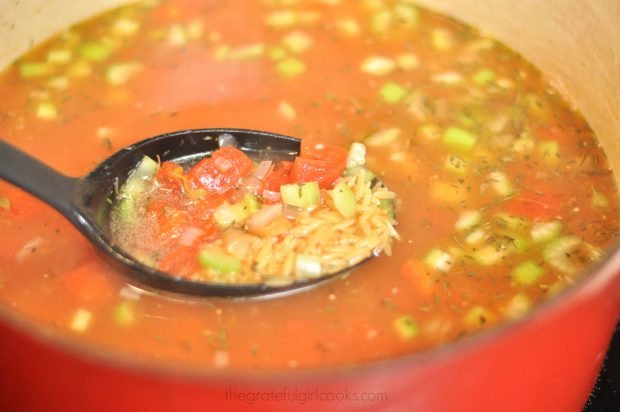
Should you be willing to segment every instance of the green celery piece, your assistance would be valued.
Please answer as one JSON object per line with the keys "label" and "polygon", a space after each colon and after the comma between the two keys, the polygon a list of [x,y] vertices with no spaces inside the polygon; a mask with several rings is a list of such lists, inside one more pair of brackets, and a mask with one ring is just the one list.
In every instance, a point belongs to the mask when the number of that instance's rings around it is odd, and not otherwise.
{"label": "green celery piece", "polygon": [[404,315],[399,317],[394,320],[394,326],[399,336],[404,339],[410,339],[415,337],[419,335],[420,331],[419,327],[412,317],[407,315]]}
{"label": "green celery piece", "polygon": [[89,60],[99,62],[106,60],[110,55],[112,51],[111,47],[101,43],[97,42],[85,42],[80,48],[80,52],[81,56]]}
{"label": "green celery piece", "polygon": [[198,258],[199,262],[204,268],[213,269],[223,273],[232,273],[239,272],[241,268],[241,261],[232,256],[217,250],[210,249],[206,249],[199,252]]}
{"label": "green celery piece", "polygon": [[43,76],[49,73],[49,69],[48,66],[42,63],[34,62],[30,62],[28,63],[22,63],[19,68],[20,74],[23,78],[27,78],[38,77]]}
{"label": "green celery piece", "polygon": [[473,82],[481,86],[486,85],[494,81],[497,77],[494,71],[490,69],[486,68],[487,69],[482,69],[476,72],[472,77]]}
{"label": "green celery piece", "polygon": [[455,127],[450,127],[443,133],[443,143],[450,148],[458,151],[465,152],[472,150],[475,145],[477,141],[477,137],[472,133],[468,131],[461,128]]}
{"label": "green celery piece", "polygon": [[292,78],[297,76],[303,73],[306,68],[305,64],[301,60],[294,57],[289,57],[277,62],[276,69],[279,75],[285,78]]}
{"label": "green celery piece", "polygon": [[403,87],[396,83],[392,82],[388,82],[380,89],[379,93],[382,98],[387,102],[392,104],[397,103],[403,99],[407,94],[407,90]]}
{"label": "green celery piece", "polygon": [[390,216],[390,218],[395,219],[396,216],[395,211],[395,205],[393,199],[381,199],[380,201],[379,208],[384,209],[382,210],[387,210],[388,216]]}
{"label": "green celery piece", "polygon": [[7,197],[0,197],[0,208],[8,211],[10,209],[11,203],[10,199]]}
{"label": "green celery piece", "polygon": [[113,311],[113,317],[116,323],[120,326],[126,327],[130,325],[135,322],[135,311],[131,302],[126,300],[116,305]]}
{"label": "green celery piece", "polygon": [[352,218],[355,214],[357,209],[357,205],[355,199],[354,193],[347,185],[343,183],[338,183],[331,192],[335,207],[341,215],[347,218]]}
{"label": "green celery piece", "polygon": [[320,202],[320,190],[319,186],[317,182],[308,182],[301,184],[300,190],[300,198],[302,207],[307,208],[311,208],[317,206]]}
{"label": "green celery piece", "polygon": [[529,286],[535,283],[544,273],[544,269],[532,260],[528,260],[517,265],[511,274],[512,279],[517,283],[522,286]]}

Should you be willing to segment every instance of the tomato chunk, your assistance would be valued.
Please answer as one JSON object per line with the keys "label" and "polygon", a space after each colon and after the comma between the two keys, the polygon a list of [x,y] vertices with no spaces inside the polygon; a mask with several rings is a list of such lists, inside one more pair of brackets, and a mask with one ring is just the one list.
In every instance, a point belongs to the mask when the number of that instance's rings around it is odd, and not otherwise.
{"label": "tomato chunk", "polygon": [[325,189],[330,187],[341,175],[344,169],[344,164],[341,166],[337,166],[327,161],[315,159],[310,159],[301,157],[297,157],[294,162],[291,174],[291,180],[296,183],[313,182],[317,182],[320,188]]}
{"label": "tomato chunk", "polygon": [[169,253],[159,262],[158,269],[161,271],[181,276],[188,277],[201,270],[201,267],[198,260],[198,255],[199,251],[198,247],[192,246],[182,246]]}
{"label": "tomato chunk", "polygon": [[290,176],[290,172],[293,166],[292,162],[285,161],[281,161],[277,166],[270,171],[264,179],[263,182],[262,190],[265,190],[273,192],[279,192],[281,185],[287,184],[291,182]]}
{"label": "tomato chunk", "polygon": [[185,178],[183,168],[178,164],[171,162],[163,162],[157,171],[155,179],[163,189],[170,191],[179,193],[183,191]]}
{"label": "tomato chunk", "polygon": [[227,146],[214,152],[211,157],[203,159],[188,172],[188,177],[192,185],[197,188],[203,188],[212,193],[224,194],[238,187],[240,179],[247,176],[251,173],[253,166],[251,159],[240,150],[230,146]]}
{"label": "tomato chunk", "polygon": [[345,166],[348,154],[347,150],[339,146],[321,143],[304,142],[301,145],[300,157],[326,161],[338,167],[342,166],[343,170]]}

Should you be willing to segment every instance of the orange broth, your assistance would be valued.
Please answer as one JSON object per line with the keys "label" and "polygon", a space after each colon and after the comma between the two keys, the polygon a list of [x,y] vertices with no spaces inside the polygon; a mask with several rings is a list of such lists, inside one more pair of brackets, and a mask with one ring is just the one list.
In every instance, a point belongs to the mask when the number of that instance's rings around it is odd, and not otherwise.
{"label": "orange broth", "polygon": [[[579,273],[613,243],[618,233],[618,194],[604,154],[584,119],[573,110],[532,66],[509,49],[463,25],[413,6],[407,1],[263,1],[172,0],[133,5],[107,13],[62,33],[22,57],[0,75],[0,136],[69,176],[83,175],[116,150],[150,136],[181,129],[219,127],[260,129],[347,146],[356,140],[367,143],[369,166],[399,198],[397,229],[403,240],[393,243],[393,255],[375,258],[353,273],[306,292],[265,301],[187,300],[140,292],[101,260],[87,241],[66,220],[48,206],[4,182],[0,182],[0,304],[44,329],[93,347],[159,361],[205,367],[278,369],[357,364],[419,351],[452,341],[492,325],[522,316],[579,278]],[[553,262],[550,244],[560,238],[580,241],[569,253],[569,262]],[[531,228],[557,221],[561,230],[534,242]],[[454,228],[460,215],[471,210],[481,212],[480,221],[463,229]]]}

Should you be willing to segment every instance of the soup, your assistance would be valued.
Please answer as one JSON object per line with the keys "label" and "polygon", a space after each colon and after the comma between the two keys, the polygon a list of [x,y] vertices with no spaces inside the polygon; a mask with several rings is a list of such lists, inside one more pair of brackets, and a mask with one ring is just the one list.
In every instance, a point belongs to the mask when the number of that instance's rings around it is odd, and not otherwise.
{"label": "soup", "polygon": [[366,144],[368,165],[401,201],[397,211],[400,241],[393,243],[392,255],[375,258],[348,275],[301,294],[265,301],[187,300],[143,292],[103,263],[86,240],[59,215],[45,205],[4,182],[0,184],[0,230],[4,245],[0,253],[0,302],[49,331],[91,346],[146,359],[198,367],[282,369],[359,364],[431,348],[521,316],[579,279],[583,270],[614,242],[617,232],[618,198],[606,158],[586,123],[533,67],[502,45],[446,18],[426,12],[405,1],[327,1],[199,2],[173,0],[161,3],[147,2],[112,11],[57,36],[20,59],[0,76],[0,136],[69,175],[82,175],[114,151],[141,139],[168,131],[204,127],[238,127],[266,130],[347,147],[355,141]]}
{"label": "soup", "polygon": [[[113,239],[125,251],[144,264],[170,275],[183,277],[194,281],[227,284],[264,284],[270,286],[283,286],[342,272],[385,250],[390,255],[392,238],[397,238],[394,204],[395,194],[386,189],[366,166],[365,145],[355,142],[348,151],[338,146],[321,143],[302,143],[297,157],[273,150],[255,151],[238,144],[233,133],[223,133],[218,136],[207,135],[208,139],[217,139],[218,149],[201,158],[182,162],[167,161],[160,163],[145,155],[130,173],[113,202],[111,228]],[[255,164],[251,158],[268,159]],[[291,160],[277,159],[285,155]]]}

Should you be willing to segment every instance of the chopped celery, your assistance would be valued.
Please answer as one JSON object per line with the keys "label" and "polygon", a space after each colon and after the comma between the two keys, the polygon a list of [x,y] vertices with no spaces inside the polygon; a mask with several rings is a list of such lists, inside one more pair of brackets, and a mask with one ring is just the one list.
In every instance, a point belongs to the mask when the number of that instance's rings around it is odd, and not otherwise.
{"label": "chopped celery", "polygon": [[277,63],[276,69],[279,75],[285,78],[290,78],[295,77],[301,74],[305,71],[306,67],[304,63],[300,60],[294,57],[289,57],[284,59]]}
{"label": "chopped celery", "polygon": [[568,274],[574,274],[577,270],[577,268],[569,259],[570,254],[582,245],[582,239],[576,236],[562,236],[551,241],[543,248],[543,257],[546,262],[557,269]]}
{"label": "chopped celery", "polygon": [[298,22],[298,17],[297,13],[293,10],[289,9],[275,10],[266,17],[266,24],[271,27],[278,28],[288,27],[293,25]]}
{"label": "chopped celery", "polygon": [[135,311],[132,302],[125,300],[120,303],[116,305],[113,311],[113,317],[116,323],[120,326],[125,327],[130,325],[134,323],[136,318]]}
{"label": "chopped celery", "polygon": [[395,219],[396,215],[395,211],[395,207],[394,200],[392,199],[381,199],[379,204],[379,208],[387,211],[388,215],[390,218]]}
{"label": "chopped celery", "polygon": [[557,237],[561,232],[563,226],[560,221],[552,221],[550,222],[537,223],[532,226],[530,231],[530,235],[532,239],[535,243],[544,243],[549,241]]}
{"label": "chopped celery", "polygon": [[312,208],[316,206],[320,203],[321,199],[320,190],[319,186],[317,182],[309,182],[301,184],[300,194],[302,207],[307,208]]}
{"label": "chopped celery", "polygon": [[431,39],[433,47],[437,50],[442,51],[450,50],[454,44],[454,39],[451,32],[445,29],[438,28],[431,31]]}
{"label": "chopped celery", "polygon": [[519,265],[515,267],[511,274],[513,281],[522,286],[528,286],[533,285],[544,273],[544,269],[532,260],[528,260],[519,264]]}
{"label": "chopped celery", "polygon": [[393,23],[393,16],[390,10],[386,8],[383,8],[372,15],[371,20],[371,29],[376,33],[382,34],[387,32]]}
{"label": "chopped celery", "polygon": [[508,303],[505,309],[505,313],[508,318],[515,319],[523,317],[524,315],[528,313],[532,306],[532,301],[528,297],[528,296],[522,293],[519,293],[512,298]]}
{"label": "chopped celery", "polygon": [[227,58],[234,60],[244,60],[256,58],[262,56],[265,52],[266,48],[263,43],[257,43],[248,45],[240,46],[229,50],[227,54]]}
{"label": "chopped celery", "polygon": [[354,217],[357,209],[357,205],[355,199],[354,193],[347,185],[343,183],[338,183],[331,192],[332,198],[336,209],[340,214],[346,218]]}
{"label": "chopped celery", "polygon": [[520,231],[529,229],[531,223],[526,219],[522,217],[516,216],[506,213],[498,213],[493,217],[497,225],[503,228],[505,228]]}
{"label": "chopped celery", "polygon": [[415,68],[419,66],[419,60],[417,56],[413,54],[407,53],[397,55],[396,59],[396,63],[399,68],[403,70],[410,70]]}
{"label": "chopped celery", "polygon": [[131,174],[131,178],[147,179],[154,176],[159,166],[157,162],[148,156],[144,155],[140,162]]}
{"label": "chopped celery", "polygon": [[382,87],[379,92],[380,95],[386,102],[394,104],[402,100],[407,94],[407,90],[403,87],[396,83],[392,82],[386,82]]}
{"label": "chopped celery", "polygon": [[454,263],[454,260],[451,255],[439,249],[435,248],[427,253],[423,260],[426,265],[430,268],[438,271],[443,273],[447,273],[452,267]]}
{"label": "chopped celery", "polygon": [[505,173],[498,171],[494,171],[488,174],[487,180],[493,190],[498,194],[503,197],[509,196],[515,193],[515,189]]}
{"label": "chopped celery", "polygon": [[37,107],[37,118],[45,120],[52,120],[58,118],[58,110],[55,104],[51,102],[40,102]]}
{"label": "chopped celery", "polygon": [[452,154],[449,154],[444,163],[444,168],[449,171],[458,175],[462,175],[466,173],[468,163],[464,160],[457,156]]}
{"label": "chopped celery", "polygon": [[400,24],[401,24],[408,28],[411,28],[417,25],[419,14],[418,9],[414,5],[410,4],[400,3],[396,3],[393,8],[395,16]]}
{"label": "chopped celery", "polygon": [[508,250],[501,247],[497,245],[487,245],[479,249],[474,252],[473,257],[475,261],[482,265],[487,266],[491,266],[501,262],[504,257],[508,254]]}
{"label": "chopped celery", "polygon": [[282,44],[286,47],[293,53],[301,53],[311,47],[313,43],[313,39],[308,35],[300,31],[296,31],[289,34],[282,39]]}
{"label": "chopped celery", "polygon": [[360,29],[359,25],[356,20],[348,19],[343,19],[336,22],[336,26],[340,32],[346,35],[351,36],[355,36],[360,33]]}
{"label": "chopped celery", "polygon": [[241,261],[230,255],[215,249],[204,249],[199,252],[198,259],[199,263],[205,268],[215,270],[222,273],[235,273],[240,271],[241,267]]}
{"label": "chopped celery", "polygon": [[471,232],[465,237],[465,243],[469,245],[476,245],[480,243],[487,237],[487,233],[482,229],[476,229]]}
{"label": "chopped celery", "polygon": [[120,85],[126,83],[130,78],[141,70],[142,70],[142,64],[135,62],[125,62],[121,63],[116,63],[109,66],[106,71],[106,79],[109,84],[114,85]]}
{"label": "chopped celery", "polygon": [[122,195],[117,199],[117,203],[116,210],[120,219],[126,224],[131,224],[136,222],[137,214],[136,202],[134,197],[129,195]]}
{"label": "chopped celery", "polygon": [[94,61],[100,62],[105,60],[109,57],[112,52],[111,47],[102,43],[96,42],[86,42],[80,47],[79,51],[81,56],[89,60]]}
{"label": "chopped celery", "polygon": [[267,56],[272,60],[276,61],[284,59],[287,55],[287,51],[282,47],[276,46],[272,47],[270,47],[267,52]]}
{"label": "chopped celery", "polygon": [[71,322],[70,327],[73,331],[81,333],[85,332],[88,328],[92,319],[93,314],[90,311],[79,308],[75,313]]}
{"label": "chopped celery", "polygon": [[386,57],[380,56],[371,56],[362,62],[360,69],[364,72],[372,75],[379,76],[387,75],[395,69],[396,65],[392,59]]}
{"label": "chopped celery", "polygon": [[306,255],[302,254],[297,254],[295,262],[295,273],[302,276],[307,277],[319,277],[322,273],[321,260],[319,256]]}
{"label": "chopped celery", "polygon": [[523,236],[514,232],[509,231],[505,232],[501,232],[502,235],[509,239],[512,244],[515,248],[517,252],[521,252],[521,253],[529,251],[531,248],[531,242]]}
{"label": "chopped celery", "polygon": [[287,119],[291,120],[296,118],[297,114],[295,108],[289,103],[285,101],[281,101],[278,106],[278,111],[281,115]]}
{"label": "chopped celery", "polygon": [[418,324],[414,321],[412,317],[407,315],[398,317],[394,321],[394,326],[398,335],[404,339],[410,339],[415,337],[419,335],[420,331]]}
{"label": "chopped celery", "polygon": [[469,151],[473,148],[477,141],[477,137],[472,133],[466,130],[456,127],[450,127],[443,133],[443,143],[450,148],[458,151],[465,152]]}
{"label": "chopped celery", "polygon": [[38,77],[43,76],[49,73],[49,67],[43,63],[33,62],[28,63],[22,63],[20,66],[20,74],[23,78],[27,78]]}
{"label": "chopped celery", "polygon": [[280,186],[280,193],[283,204],[285,204],[301,208],[312,208],[316,206],[320,203],[320,189],[317,182],[306,182],[308,183],[296,184],[288,184]]}
{"label": "chopped celery", "polygon": [[242,201],[242,205],[243,205],[249,216],[259,210],[259,205],[258,200],[256,196],[250,193],[249,193],[244,196],[244,197]]}
{"label": "chopped celery", "polygon": [[596,207],[603,208],[609,207],[610,203],[606,196],[592,187],[592,205]]}
{"label": "chopped celery", "polygon": [[238,219],[238,213],[234,210],[230,204],[224,203],[216,208],[213,213],[213,216],[218,226],[222,228],[226,228],[234,224]]}
{"label": "chopped celery", "polygon": [[458,231],[466,231],[478,225],[481,221],[482,217],[481,213],[477,210],[463,210],[460,214],[456,222],[455,227]]}
{"label": "chopped celery", "polygon": [[472,77],[473,82],[479,85],[483,86],[488,84],[494,81],[497,77],[494,71],[490,69],[486,68],[487,69],[482,69],[476,72]]}
{"label": "chopped celery", "polygon": [[485,325],[489,321],[491,320],[491,315],[489,311],[482,306],[476,305],[469,310],[464,317],[464,322],[466,326],[470,329],[476,329]]}
{"label": "chopped celery", "polygon": [[121,18],[116,20],[112,26],[112,32],[119,36],[130,36],[137,32],[138,28],[139,30],[140,23],[134,20],[127,18]]}
{"label": "chopped celery", "polygon": [[438,73],[431,76],[431,80],[436,83],[438,83],[450,86],[454,86],[462,84],[464,80],[462,75],[460,73],[452,71],[446,71],[448,72]]}
{"label": "chopped celery", "polygon": [[72,56],[71,50],[65,49],[52,49],[47,54],[47,62],[54,64],[63,64],[67,63],[71,60]]}
{"label": "chopped celery", "polygon": [[372,181],[376,176],[372,171],[363,166],[353,166],[355,167],[350,167],[344,170],[343,175],[347,177],[353,176],[358,174],[359,172],[363,171],[364,175],[364,180],[368,182]]}
{"label": "chopped celery", "polygon": [[559,159],[559,152],[558,143],[555,141],[542,141],[538,143],[537,150],[539,156],[549,164],[556,164]]}
{"label": "chopped celery", "polygon": [[9,198],[5,196],[1,197],[0,198],[0,208],[5,210],[9,210],[11,205],[11,202]]}
{"label": "chopped celery", "polygon": [[397,140],[401,133],[401,129],[397,128],[387,128],[385,129],[381,129],[370,134],[364,141],[367,146],[378,147],[385,146]]}
{"label": "chopped celery", "polygon": [[350,168],[358,166],[364,166],[366,162],[366,148],[364,144],[355,142],[350,146],[347,158],[346,165],[347,168]]}
{"label": "chopped celery", "polygon": [[174,46],[185,46],[188,42],[188,35],[185,28],[178,24],[174,24],[170,26],[170,27],[166,36],[168,43]]}

